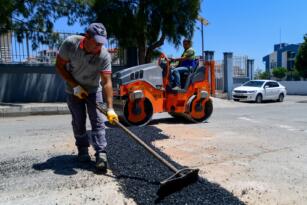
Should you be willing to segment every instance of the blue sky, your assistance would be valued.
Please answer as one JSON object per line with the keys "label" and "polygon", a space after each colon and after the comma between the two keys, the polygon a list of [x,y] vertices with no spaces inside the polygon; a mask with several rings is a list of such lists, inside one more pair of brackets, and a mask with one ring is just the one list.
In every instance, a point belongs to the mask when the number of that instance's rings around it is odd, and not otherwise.
{"label": "blue sky", "polygon": [[[233,52],[235,56],[247,55],[250,59],[255,59],[255,69],[259,68],[264,70],[264,65],[261,58],[273,51],[273,45],[281,42],[290,43],[299,43],[303,42],[303,36],[307,31],[307,0],[203,0],[201,7],[201,15],[208,20],[210,24],[204,28],[204,42],[205,50],[211,50],[215,51],[215,60],[221,60],[223,56],[223,52]],[[162,49],[167,55],[179,56],[183,50],[180,46],[178,49],[166,42]],[[200,30],[195,29],[193,40],[193,46],[196,51],[197,55],[201,55],[201,35]],[[83,30],[78,24],[71,27],[63,27],[64,20],[56,23],[55,28],[60,31],[79,32]],[[199,22],[196,26],[200,27]]]}

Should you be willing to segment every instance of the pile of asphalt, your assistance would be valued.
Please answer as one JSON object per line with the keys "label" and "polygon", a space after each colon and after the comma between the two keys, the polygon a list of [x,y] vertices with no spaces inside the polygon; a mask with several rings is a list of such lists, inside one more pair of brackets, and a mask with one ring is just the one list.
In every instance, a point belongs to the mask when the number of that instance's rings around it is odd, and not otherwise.
{"label": "pile of asphalt", "polygon": [[[95,172],[94,162],[87,164],[81,164],[76,161],[76,153],[67,153],[67,150],[61,148],[62,151],[56,151],[56,147],[50,146],[47,151],[38,147],[35,149],[31,146],[26,148],[24,147],[12,157],[0,159],[0,193],[11,193],[7,196],[1,195],[6,202],[23,200],[24,204],[31,204],[38,196],[49,196],[50,190],[56,190],[58,194],[62,191],[71,193],[63,198],[60,196],[53,196],[49,202],[43,201],[36,201],[37,204],[54,204],[55,200],[73,199],[86,201],[89,196],[95,200],[95,204],[104,204],[111,201],[103,197],[103,189],[100,190],[102,194],[90,192],[92,186],[104,188],[103,187],[111,182],[117,181],[119,185],[120,191],[127,199],[131,199],[138,204],[152,204],[156,202],[158,198],[156,194],[159,187],[159,182],[171,176],[172,172],[131,139],[122,131],[118,128],[112,128],[106,130],[108,145],[107,149],[109,165],[113,175],[107,173],[106,177],[102,177]],[[244,204],[230,192],[217,184],[210,182],[200,176],[200,180],[196,183],[184,188],[180,191],[166,197],[158,202],[162,204]],[[149,145],[154,141],[169,138],[157,128],[153,126],[140,127],[142,128],[134,127],[129,128]],[[173,162],[170,158],[159,150],[153,147],[158,153],[167,159],[178,168],[182,168],[182,165]],[[57,137],[53,136],[52,140],[58,147],[62,144],[61,136]],[[49,136],[45,136],[46,140],[50,140]],[[83,193],[84,189],[89,192]],[[46,198],[42,197],[39,200],[43,200]],[[25,202],[26,198],[30,203]],[[50,175],[50,171],[54,173]]]}
{"label": "pile of asphalt", "polygon": [[[118,128],[114,128],[110,129],[107,129],[108,153],[108,159],[110,168],[116,177],[125,196],[133,199],[138,204],[152,204],[156,202],[160,204],[225,204],[229,205],[236,204],[245,204],[231,193],[216,183],[212,183],[203,178],[200,177],[199,181],[184,188],[180,191],[172,194],[160,200],[157,196],[156,193],[159,187],[159,182],[171,176],[173,173],[167,168],[147,152],[144,148],[137,144]],[[157,152],[168,160],[178,168],[183,168],[182,165],[175,163],[166,155],[159,150],[150,145],[152,141],[169,138],[165,135],[159,129],[153,126],[147,126],[145,127],[130,127],[129,129],[132,131],[149,145],[154,148]]]}

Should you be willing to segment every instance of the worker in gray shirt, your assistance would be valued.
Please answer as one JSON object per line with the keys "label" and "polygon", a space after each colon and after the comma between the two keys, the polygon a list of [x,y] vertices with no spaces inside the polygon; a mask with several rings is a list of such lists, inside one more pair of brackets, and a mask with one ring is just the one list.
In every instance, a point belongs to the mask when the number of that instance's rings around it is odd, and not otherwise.
{"label": "worker in gray shirt", "polygon": [[[107,117],[110,123],[114,125],[114,121],[118,121],[118,117],[113,108],[113,94],[111,76],[111,59],[110,55],[105,47],[107,34],[104,25],[100,23],[92,23],[87,28],[85,36],[73,35],[69,37],[63,42],[57,55],[56,66],[57,71],[66,82],[67,103],[72,116],[72,126],[78,152],[78,159],[82,162],[90,161],[88,150],[90,140],[96,152],[96,166],[99,171],[107,171],[107,165],[106,148],[107,144],[105,136],[105,127],[102,115],[95,107],[96,103],[103,103],[103,94],[107,104]],[[89,117],[92,129],[90,137],[86,131],[86,110]]]}

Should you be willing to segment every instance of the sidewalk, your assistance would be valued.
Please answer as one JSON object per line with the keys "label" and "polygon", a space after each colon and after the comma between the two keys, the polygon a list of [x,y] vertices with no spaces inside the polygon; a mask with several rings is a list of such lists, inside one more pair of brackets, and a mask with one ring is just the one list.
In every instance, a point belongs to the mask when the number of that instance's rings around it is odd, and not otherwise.
{"label": "sidewalk", "polygon": [[66,103],[4,103],[0,102],[0,117],[13,117],[20,116],[37,115],[41,115],[60,114],[68,114],[69,110]]}

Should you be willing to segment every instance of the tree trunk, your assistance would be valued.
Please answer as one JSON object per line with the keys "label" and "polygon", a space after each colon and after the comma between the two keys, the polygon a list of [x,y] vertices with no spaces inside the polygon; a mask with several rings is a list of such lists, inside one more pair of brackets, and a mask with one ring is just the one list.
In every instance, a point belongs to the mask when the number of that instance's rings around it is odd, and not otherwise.
{"label": "tree trunk", "polygon": [[146,42],[146,38],[145,34],[146,30],[145,14],[145,10],[147,2],[146,0],[142,0],[140,1],[139,2],[139,10],[137,15],[138,21],[139,22],[138,25],[139,26],[138,31],[138,37],[137,41],[138,45],[138,62],[140,65],[145,63]]}
{"label": "tree trunk", "polygon": [[146,53],[145,57],[145,61],[146,63],[150,63],[152,58],[152,54],[153,50],[149,48],[148,47]]}
{"label": "tree trunk", "polygon": [[139,58],[138,60],[140,65],[143,64],[145,64],[146,63],[145,58],[145,52],[146,48],[145,47],[145,43],[143,42],[139,42],[138,51],[138,58]]}
{"label": "tree trunk", "polygon": [[165,34],[163,32],[159,40],[155,42],[148,47],[146,52],[145,61],[146,63],[150,63],[151,62],[152,54],[154,50],[155,49],[163,45],[164,43],[165,38]]}

